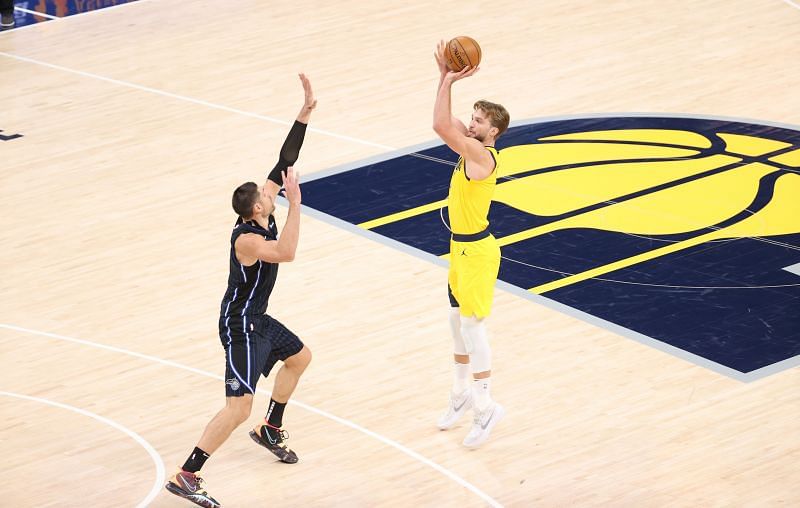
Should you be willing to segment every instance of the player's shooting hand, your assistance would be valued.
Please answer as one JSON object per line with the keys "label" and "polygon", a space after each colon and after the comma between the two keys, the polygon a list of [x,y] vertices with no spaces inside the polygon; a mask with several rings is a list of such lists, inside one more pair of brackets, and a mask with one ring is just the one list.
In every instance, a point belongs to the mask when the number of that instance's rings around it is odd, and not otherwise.
{"label": "player's shooting hand", "polygon": [[301,193],[299,185],[299,175],[290,165],[285,172],[282,172],[283,180],[283,184],[285,191],[285,195],[290,204],[297,205],[301,204]]}
{"label": "player's shooting hand", "polygon": [[448,72],[447,78],[453,82],[469,77],[475,74],[479,71],[480,67],[478,66],[476,67],[468,66],[457,72]]}
{"label": "player's shooting hand", "polygon": [[434,53],[434,56],[441,75],[444,76],[449,72],[445,55],[446,43],[444,40],[440,40]]}
{"label": "player's shooting hand", "polygon": [[464,67],[460,72],[451,71],[447,65],[447,59],[445,55],[447,44],[444,40],[440,40],[435,51],[434,55],[441,74],[444,81],[446,79],[452,83],[459,80],[473,75],[478,72],[479,67]]}

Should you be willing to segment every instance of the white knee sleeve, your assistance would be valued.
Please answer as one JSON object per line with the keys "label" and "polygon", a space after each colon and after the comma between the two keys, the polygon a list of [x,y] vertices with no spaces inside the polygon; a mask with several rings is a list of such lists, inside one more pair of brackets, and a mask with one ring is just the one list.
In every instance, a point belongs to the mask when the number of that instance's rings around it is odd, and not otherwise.
{"label": "white knee sleeve", "polygon": [[473,317],[461,317],[461,334],[466,348],[469,352],[470,356],[470,362],[473,373],[487,372],[491,370],[491,349],[488,340],[488,335],[483,321]]}
{"label": "white knee sleeve", "polygon": [[450,308],[449,322],[452,336],[454,343],[454,353],[458,355],[466,355],[469,354],[462,338],[461,329],[460,312],[458,307]]}

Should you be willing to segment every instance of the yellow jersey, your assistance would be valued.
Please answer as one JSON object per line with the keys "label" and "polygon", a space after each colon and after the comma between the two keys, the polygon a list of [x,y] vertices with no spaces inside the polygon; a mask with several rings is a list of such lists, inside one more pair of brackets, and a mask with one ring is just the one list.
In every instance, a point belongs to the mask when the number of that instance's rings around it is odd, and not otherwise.
{"label": "yellow jersey", "polygon": [[488,228],[488,214],[494,191],[499,168],[499,161],[498,152],[494,147],[486,146],[486,150],[490,152],[495,162],[495,168],[487,178],[478,181],[469,179],[466,174],[464,158],[460,158],[453,172],[451,179],[448,198],[448,212],[451,231],[456,234],[476,234]]}

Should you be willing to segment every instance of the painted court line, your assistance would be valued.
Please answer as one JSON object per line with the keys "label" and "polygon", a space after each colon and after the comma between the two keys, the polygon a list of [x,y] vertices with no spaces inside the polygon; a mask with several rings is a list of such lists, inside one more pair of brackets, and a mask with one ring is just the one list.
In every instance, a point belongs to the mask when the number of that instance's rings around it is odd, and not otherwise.
{"label": "painted court line", "polygon": [[[289,403],[348,427],[377,440],[430,467],[475,494],[492,507],[503,507],[500,503],[484,492],[451,471],[399,443],[374,432],[351,421],[295,400],[290,400]],[[224,380],[223,376],[218,375],[168,360],[116,347],[52,333],[35,330],[7,324],[0,322],[0,327],[9,330],[56,339],[123,354],[168,366],[184,370],[210,378],[220,380]],[[270,391],[257,388],[257,392],[269,395]]]}
{"label": "painted court line", "polygon": [[[136,1],[110,6],[69,15],[65,17],[61,17],[18,6],[14,6],[14,10],[35,16],[45,18],[49,20],[61,21],[102,11],[108,11],[115,8],[122,7],[134,4],[141,4],[150,0],[136,0]],[[11,30],[5,30],[0,32],[0,36],[33,27],[39,26],[43,23],[32,23],[21,26],[15,27]]]}
{"label": "painted court line", "polygon": [[800,263],[798,263],[791,265],[783,268],[783,269],[792,273],[800,276]]}
{"label": "painted court line", "polygon": [[800,4],[793,2],[795,1],[789,0],[783,0],[784,2],[785,3],[799,10],[800,10]]}
{"label": "painted court line", "polygon": [[[0,56],[4,56],[12,59],[45,67],[125,87],[206,107],[281,125],[290,126],[293,122],[287,121],[218,104],[207,101],[169,92],[154,88],[111,78],[88,72],[76,70],[70,68],[0,51]],[[330,131],[315,128],[308,126],[308,131],[346,141],[387,150],[395,150],[389,146],[335,133]]]}
{"label": "painted court line", "polygon": [[56,16],[24,8],[15,5],[15,10],[36,16],[45,18],[53,20],[62,19]]}
{"label": "painted court line", "polygon": [[[272,117],[242,110],[153,88],[65,67],[41,61],[4,52],[0,52],[0,56],[4,56],[21,61],[46,67],[142,91],[227,112],[249,117],[277,124],[288,126],[292,123]],[[408,151],[377,143],[308,126],[308,131],[342,140],[379,148],[396,153],[401,152],[405,154],[431,160],[445,164],[452,165],[447,161],[419,154],[414,151]],[[653,114],[652,116],[722,119],[734,119],[723,117],[672,114],[666,115],[662,114]],[[572,115],[561,117],[551,117],[555,119],[586,118],[612,116],[614,115],[609,113],[600,115]],[[782,244],[772,240],[754,236],[750,238],[760,241],[781,245],[788,248],[798,248],[793,246]],[[736,121],[745,121],[756,124],[782,126],[782,124],[735,119]],[[628,116],[644,116],[649,114],[643,113],[627,113],[617,115]],[[534,123],[540,123],[551,120],[550,118],[534,120]],[[314,180],[321,177],[314,175]],[[349,168],[357,167],[349,164]]]}
{"label": "painted court line", "polygon": [[[666,343],[569,306],[498,279],[496,287],[511,294],[529,300],[534,303],[637,342],[693,364],[742,382],[749,383],[800,365],[800,355],[769,365],[747,373],[743,373]],[[302,204],[302,213],[333,226],[444,268],[449,266],[447,261],[435,255],[358,226]],[[283,206],[289,206],[285,198],[279,196],[277,201]]]}
{"label": "painted court line", "polygon": [[136,507],[147,507],[159,493],[165,480],[165,466],[161,457],[149,443],[136,433],[114,421],[83,409],[51,400],[4,391],[0,391],[0,396],[7,396],[36,402],[71,411],[84,416],[87,416],[112,427],[126,434],[143,447],[150,456],[156,467],[156,475],[154,483],[148,495]]}
{"label": "painted court line", "polygon": [[[102,76],[3,52],[0,55],[18,60],[110,83],[215,109],[274,123],[289,126],[290,122],[189,97]],[[708,116],[674,113],[667,115],[660,113],[610,113],[605,113],[559,116],[538,118],[533,121],[537,123],[562,119],[625,116],[631,117],[642,116],[680,118],[702,118],[743,122],[798,130],[797,126],[779,123],[720,116]],[[309,127],[309,131],[340,139],[395,152],[402,152],[409,155],[417,155],[407,149],[400,150],[384,145]],[[787,365],[783,361],[770,368],[765,368],[743,375],[737,372],[729,373],[727,368],[722,371],[735,378],[745,381],[750,381],[774,372],[778,365]],[[333,169],[312,175],[310,180],[336,173],[356,167],[358,163],[349,163]],[[759,241],[780,245],[784,247],[797,249],[798,247],[779,243],[773,240],[757,237],[749,237]],[[375,235],[374,240],[399,248],[397,244],[384,241],[380,235]],[[575,311],[569,312],[570,307],[563,308],[559,307],[560,312],[575,316]],[[578,313],[583,321],[596,322],[587,315]],[[510,285],[499,284],[499,287],[515,293]],[[376,160],[384,159],[386,154],[375,156]],[[340,222],[327,220],[328,222],[342,226]],[[525,121],[512,122],[512,126],[525,122]],[[692,363],[705,364],[695,359]],[[621,334],[628,336],[631,332]],[[611,329],[608,325],[602,328]],[[543,302],[551,302],[547,298]],[[711,370],[719,371],[718,367]]]}
{"label": "painted court line", "polygon": [[[52,15],[38,11],[25,8],[18,6],[13,7],[15,10],[36,16],[42,17],[54,20],[63,20],[100,12],[106,12],[116,8],[124,7],[135,4],[143,4],[149,0],[137,0],[120,4],[112,5],[96,9],[86,10],[88,11],[78,12],[61,17]],[[24,25],[27,26],[35,26],[36,24],[31,25]]]}

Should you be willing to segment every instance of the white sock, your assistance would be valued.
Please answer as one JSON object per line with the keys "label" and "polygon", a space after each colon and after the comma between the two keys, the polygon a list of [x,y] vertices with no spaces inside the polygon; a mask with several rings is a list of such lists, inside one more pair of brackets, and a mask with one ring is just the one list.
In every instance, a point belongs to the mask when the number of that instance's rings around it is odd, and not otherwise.
{"label": "white sock", "polygon": [[471,367],[469,363],[464,364],[455,362],[454,365],[453,393],[459,395],[470,388],[471,371]]}
{"label": "white sock", "polygon": [[491,378],[478,379],[475,379],[472,384],[473,402],[475,408],[479,411],[483,411],[490,406],[492,401],[490,393],[491,387]]}

